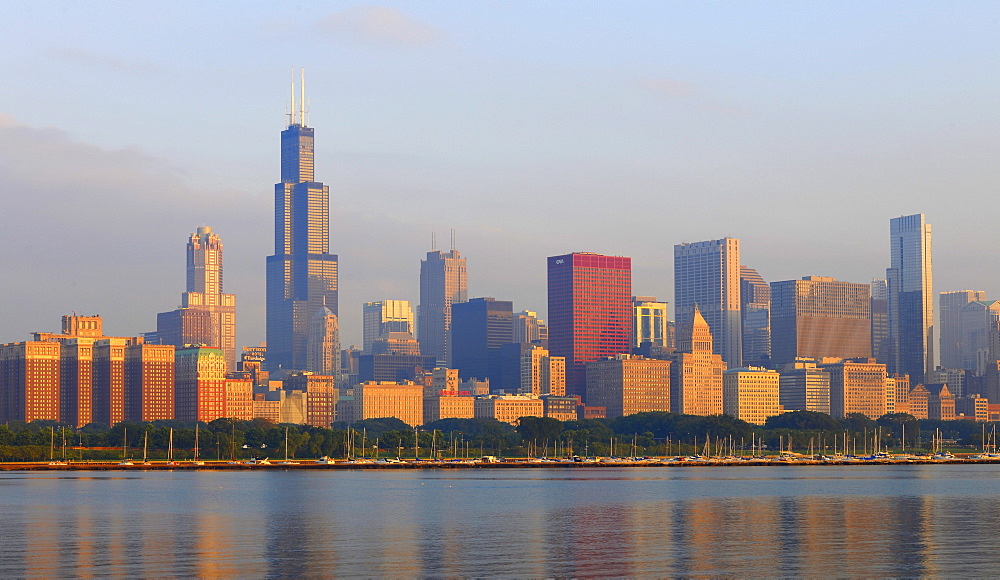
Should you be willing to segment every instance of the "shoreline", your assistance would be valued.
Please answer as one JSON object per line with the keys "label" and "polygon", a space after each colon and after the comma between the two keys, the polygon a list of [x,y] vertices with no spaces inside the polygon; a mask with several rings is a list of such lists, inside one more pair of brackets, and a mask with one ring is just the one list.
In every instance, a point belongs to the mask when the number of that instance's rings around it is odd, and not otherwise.
{"label": "shoreline", "polygon": [[603,460],[581,461],[511,459],[500,462],[489,462],[478,460],[419,460],[404,460],[400,462],[352,461],[341,460],[334,463],[318,463],[314,460],[289,463],[280,462],[256,463],[220,461],[205,461],[201,466],[188,461],[171,463],[161,461],[124,465],[111,461],[70,461],[66,463],[36,462],[0,462],[0,471],[122,471],[190,471],[203,470],[214,471],[225,470],[248,471],[294,470],[397,469],[485,469],[594,468],[622,467],[635,468],[707,467],[762,467],[829,466],[908,465],[1000,464],[1000,458],[957,457],[937,459],[928,457],[861,459],[833,459],[825,460],[794,458],[752,459],[718,459],[680,460],[673,458],[631,461],[627,460]]}

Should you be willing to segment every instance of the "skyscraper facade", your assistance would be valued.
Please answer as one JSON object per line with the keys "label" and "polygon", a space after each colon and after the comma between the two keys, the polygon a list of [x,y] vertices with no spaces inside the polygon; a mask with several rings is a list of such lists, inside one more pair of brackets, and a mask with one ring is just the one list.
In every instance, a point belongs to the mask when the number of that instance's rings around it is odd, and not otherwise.
{"label": "skyscraper facade", "polygon": [[467,302],[457,303],[452,306],[452,326],[451,330],[452,358],[452,366],[458,369],[460,378],[464,379],[479,378],[488,378],[492,384],[501,384],[501,363],[500,350],[502,345],[513,343],[513,311],[512,302],[487,297],[473,299]]}
{"label": "skyscraper facade", "polygon": [[310,321],[317,311],[326,306],[336,315],[338,311],[338,256],[329,253],[329,188],[314,178],[314,129],[306,126],[304,94],[296,107],[294,86],[288,127],[281,134],[281,181],[275,185],[275,226],[274,255],[267,257],[266,304],[267,369],[304,370],[307,365],[307,347]]}
{"label": "skyscraper facade", "polygon": [[939,353],[940,365],[945,368],[952,369],[970,368],[963,365],[962,342],[962,309],[971,302],[987,300],[984,291],[961,290],[939,293],[939,315],[940,329],[938,334],[939,338]]}
{"label": "skyscraper facade", "polygon": [[427,253],[426,259],[421,261],[420,278],[420,300],[418,311],[417,337],[424,356],[434,356],[440,366],[449,366],[451,359],[450,341],[452,313],[451,305],[467,301],[468,287],[466,259],[461,257],[460,253],[453,248],[449,252],[433,251]]}
{"label": "skyscraper facade", "polygon": [[671,355],[671,410],[675,413],[694,415],[714,415],[723,413],[723,373],[728,367],[720,355],[714,352],[712,334],[709,325],[696,306],[691,314],[691,320],[684,322],[691,329],[685,340],[678,342],[678,351]]}
{"label": "skyscraper facade", "polygon": [[666,347],[668,335],[668,304],[664,301],[658,301],[655,297],[647,296],[634,296],[633,301],[633,327],[632,346],[636,348],[642,346],[644,342],[657,347]]}
{"label": "skyscraper facade", "polygon": [[740,288],[743,364],[760,366],[769,364],[771,356],[771,331],[770,320],[771,292],[770,287],[763,279],[757,271],[746,266],[740,266]]}
{"label": "skyscraper facade", "polygon": [[921,383],[925,372],[934,370],[934,297],[933,290],[931,225],[927,223],[922,213],[890,219],[890,266],[887,270],[889,297],[888,309],[890,354],[888,369],[890,374],[908,374],[913,384]]}
{"label": "skyscraper facade", "polygon": [[[710,328],[714,341],[715,353],[720,354],[729,367],[742,367],[742,348],[740,282],[740,243],[738,239],[724,238],[724,239],[674,245],[675,301],[675,320],[689,322],[693,319],[693,312],[696,306]],[[677,344],[690,340],[691,327],[681,323],[678,328]]]}
{"label": "skyscraper facade", "polygon": [[586,397],[586,383],[585,366],[587,362],[630,352],[632,328],[631,258],[600,255],[592,253],[574,253],[549,257],[547,261],[548,278],[549,349],[552,356],[566,357],[567,394]]}
{"label": "skyscraper facade", "polygon": [[340,353],[339,324],[338,317],[325,305],[316,312],[311,320],[307,345],[307,367],[308,371],[339,379],[340,369]]}
{"label": "skyscraper facade", "polygon": [[221,348],[226,358],[227,369],[234,370],[236,363],[236,295],[223,293],[223,245],[219,236],[213,232],[211,227],[201,226],[187,240],[186,291],[182,294],[181,307],[175,310],[157,314],[156,340],[159,344],[181,347],[187,344],[199,344]]}
{"label": "skyscraper facade", "polygon": [[365,303],[363,307],[363,348],[366,353],[371,353],[372,343],[377,339],[390,332],[405,333],[415,336],[414,319],[414,314],[409,301],[403,300],[384,300]]}
{"label": "skyscraper facade", "polygon": [[888,288],[887,281],[883,279],[875,279],[870,283],[871,293],[870,309],[871,315],[871,333],[872,355],[879,363],[888,364],[891,350],[889,341],[888,318]]}
{"label": "skyscraper facade", "polygon": [[775,365],[790,364],[800,357],[813,358],[831,357],[842,358],[871,357],[870,285],[866,283],[853,283],[835,280],[831,277],[807,276],[800,280],[773,282],[771,286],[772,356]]}

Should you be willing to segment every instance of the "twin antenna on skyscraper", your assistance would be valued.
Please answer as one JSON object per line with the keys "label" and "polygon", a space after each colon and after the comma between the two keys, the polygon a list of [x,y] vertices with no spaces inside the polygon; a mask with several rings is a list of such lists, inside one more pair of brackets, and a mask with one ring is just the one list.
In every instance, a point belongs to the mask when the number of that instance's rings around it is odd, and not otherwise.
{"label": "twin antenna on skyscraper", "polygon": [[292,67],[291,75],[290,106],[290,111],[288,114],[288,126],[296,124],[304,127],[307,126],[307,115],[309,112],[309,103],[306,99],[305,94],[304,67],[300,69],[300,73],[299,100],[297,105],[296,98],[295,75],[295,68]]}
{"label": "twin antenna on skyscraper", "polygon": [[[456,231],[453,227],[450,231],[451,239],[451,250],[456,250]],[[437,251],[436,242],[436,232],[432,230],[431,235],[431,251]]]}

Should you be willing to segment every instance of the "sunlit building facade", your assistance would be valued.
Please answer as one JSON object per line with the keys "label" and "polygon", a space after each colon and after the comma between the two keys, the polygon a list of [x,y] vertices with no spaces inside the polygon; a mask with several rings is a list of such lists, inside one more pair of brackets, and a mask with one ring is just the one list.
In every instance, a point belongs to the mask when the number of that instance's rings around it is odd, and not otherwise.
{"label": "sunlit building facade", "polygon": [[329,253],[330,240],[329,187],[314,180],[314,128],[306,126],[304,96],[296,107],[293,88],[293,100],[287,128],[281,134],[281,181],[275,187],[275,225],[274,254],[267,257],[266,302],[267,369],[303,370],[307,367],[309,325],[315,313],[325,305],[336,315],[338,311],[338,256]]}
{"label": "sunlit building facade", "polygon": [[633,315],[631,284],[631,258],[587,253],[573,253],[548,258],[549,350],[552,356],[564,357],[566,362],[566,394],[586,397],[585,364],[590,361],[630,353]]}
{"label": "sunlit building facade", "polygon": [[371,353],[372,343],[377,339],[389,333],[407,333],[415,337],[415,323],[414,314],[409,301],[403,300],[383,300],[381,301],[368,302],[363,305],[363,348],[366,353]]}
{"label": "sunlit building facade", "polygon": [[772,358],[775,364],[788,364],[801,357],[812,358],[832,357],[841,358],[871,357],[870,285],[866,283],[854,283],[839,281],[829,277],[808,276],[801,279],[771,283],[771,340]]}

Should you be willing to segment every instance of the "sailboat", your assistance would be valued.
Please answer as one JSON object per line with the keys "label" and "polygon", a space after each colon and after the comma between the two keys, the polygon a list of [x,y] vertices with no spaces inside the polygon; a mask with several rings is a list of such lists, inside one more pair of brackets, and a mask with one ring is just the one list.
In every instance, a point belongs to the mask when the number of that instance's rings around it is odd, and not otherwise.
{"label": "sailboat", "polygon": [[192,464],[200,466],[206,465],[204,461],[199,460],[199,432],[200,430],[198,425],[196,422],[195,435],[194,452]]}
{"label": "sailboat", "polygon": [[285,436],[285,456],[283,461],[279,462],[280,465],[297,465],[300,463],[293,461],[289,461],[288,456],[288,428],[286,425]]}
{"label": "sailboat", "polygon": [[150,462],[148,460],[148,431],[145,431],[144,436],[143,459],[142,465],[150,465]]}
{"label": "sailboat", "polygon": [[50,460],[47,465],[53,466],[57,466],[68,465],[65,461],[65,443],[63,449],[63,453],[64,459],[61,461],[56,460],[54,456],[54,428],[51,428],[50,455]]}
{"label": "sailboat", "polygon": [[134,464],[127,455],[127,427],[123,429],[123,456],[122,461],[118,464],[121,466],[133,466]]}
{"label": "sailboat", "polygon": [[173,428],[170,428],[168,446],[168,459],[166,464],[172,466],[177,464],[173,458]]}

